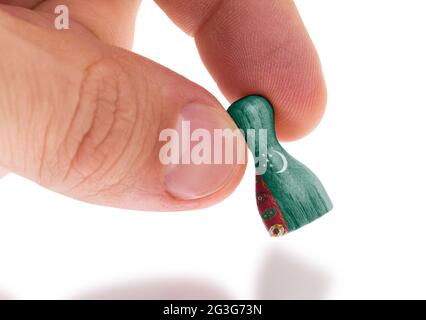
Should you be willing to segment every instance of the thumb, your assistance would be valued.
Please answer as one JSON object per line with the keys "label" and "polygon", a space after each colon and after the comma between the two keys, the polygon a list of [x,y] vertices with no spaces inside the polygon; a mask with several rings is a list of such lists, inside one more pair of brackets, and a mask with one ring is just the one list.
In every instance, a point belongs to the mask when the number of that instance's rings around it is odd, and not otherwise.
{"label": "thumb", "polygon": [[[176,128],[176,133],[182,133],[182,120],[189,122],[191,131],[202,128],[204,132],[213,133],[214,129],[236,129],[235,125],[226,112],[210,94],[200,87],[154,62],[121,49],[103,44],[86,33],[57,31],[36,26],[0,12],[0,51],[2,55],[0,62],[0,167],[28,178],[50,189],[84,201],[123,208],[150,210],[180,210],[204,207],[222,200],[236,187],[244,171],[244,164],[227,164],[191,163],[183,165],[179,163],[164,164],[160,156],[165,142],[160,140],[163,130]],[[180,160],[187,150],[178,154]],[[239,139],[234,139],[232,147]],[[185,142],[179,141],[179,146]]]}

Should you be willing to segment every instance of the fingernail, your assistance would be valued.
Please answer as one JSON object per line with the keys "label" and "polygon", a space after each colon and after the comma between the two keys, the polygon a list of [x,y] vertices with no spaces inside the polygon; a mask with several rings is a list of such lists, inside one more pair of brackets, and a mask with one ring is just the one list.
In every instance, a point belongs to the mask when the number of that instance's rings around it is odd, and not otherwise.
{"label": "fingernail", "polygon": [[[176,129],[180,138],[179,163],[165,166],[165,185],[167,192],[176,198],[184,200],[193,200],[207,197],[217,192],[227,185],[231,180],[238,166],[235,156],[231,164],[227,164],[222,160],[220,164],[215,158],[214,153],[218,151],[218,146],[215,136],[215,129],[227,129],[236,130],[235,124],[225,111],[214,107],[198,104],[191,104],[182,108],[180,115],[177,120]],[[224,150],[225,144],[222,139],[222,147],[223,153],[230,150]],[[205,135],[207,132],[210,137],[210,144]],[[233,147],[235,148],[237,139],[234,139]],[[199,135],[202,131],[204,133],[200,139]]]}

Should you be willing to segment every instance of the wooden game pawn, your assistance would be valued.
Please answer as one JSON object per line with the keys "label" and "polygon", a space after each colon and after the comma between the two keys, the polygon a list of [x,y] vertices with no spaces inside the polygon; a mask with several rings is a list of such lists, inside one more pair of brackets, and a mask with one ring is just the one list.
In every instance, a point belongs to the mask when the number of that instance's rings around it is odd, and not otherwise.
{"label": "wooden game pawn", "polygon": [[228,112],[243,133],[256,162],[256,197],[258,209],[263,221],[271,236],[280,236],[297,229],[317,219],[332,209],[332,203],[319,179],[304,165],[295,159],[284,150],[278,141],[275,130],[274,113],[272,106],[266,99],[260,96],[248,96],[237,101],[230,106]]}

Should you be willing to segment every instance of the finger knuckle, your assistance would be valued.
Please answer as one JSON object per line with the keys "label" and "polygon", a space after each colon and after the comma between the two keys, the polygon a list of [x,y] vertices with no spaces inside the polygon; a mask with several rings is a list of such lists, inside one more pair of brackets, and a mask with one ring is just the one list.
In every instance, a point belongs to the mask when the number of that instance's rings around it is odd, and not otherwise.
{"label": "finger knuckle", "polygon": [[83,184],[88,184],[94,189],[99,189],[99,185],[105,186],[117,183],[125,173],[126,169],[122,164],[131,162],[137,152],[131,148],[131,142],[135,135],[138,116],[138,105],[135,91],[127,75],[118,63],[110,59],[102,59],[87,68],[81,85],[78,102],[75,108],[62,145],[59,152],[62,165],[65,169],[62,179],[62,184],[73,189]]}

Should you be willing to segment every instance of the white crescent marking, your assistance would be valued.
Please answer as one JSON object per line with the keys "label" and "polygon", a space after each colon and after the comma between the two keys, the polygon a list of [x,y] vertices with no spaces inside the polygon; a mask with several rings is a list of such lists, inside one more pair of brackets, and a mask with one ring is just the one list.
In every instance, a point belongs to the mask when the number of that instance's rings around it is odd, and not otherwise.
{"label": "white crescent marking", "polygon": [[286,171],[288,167],[288,162],[286,158],[282,153],[275,150],[273,150],[275,153],[279,155],[283,163],[283,168],[282,166],[281,170],[274,172],[277,173],[282,173]]}

